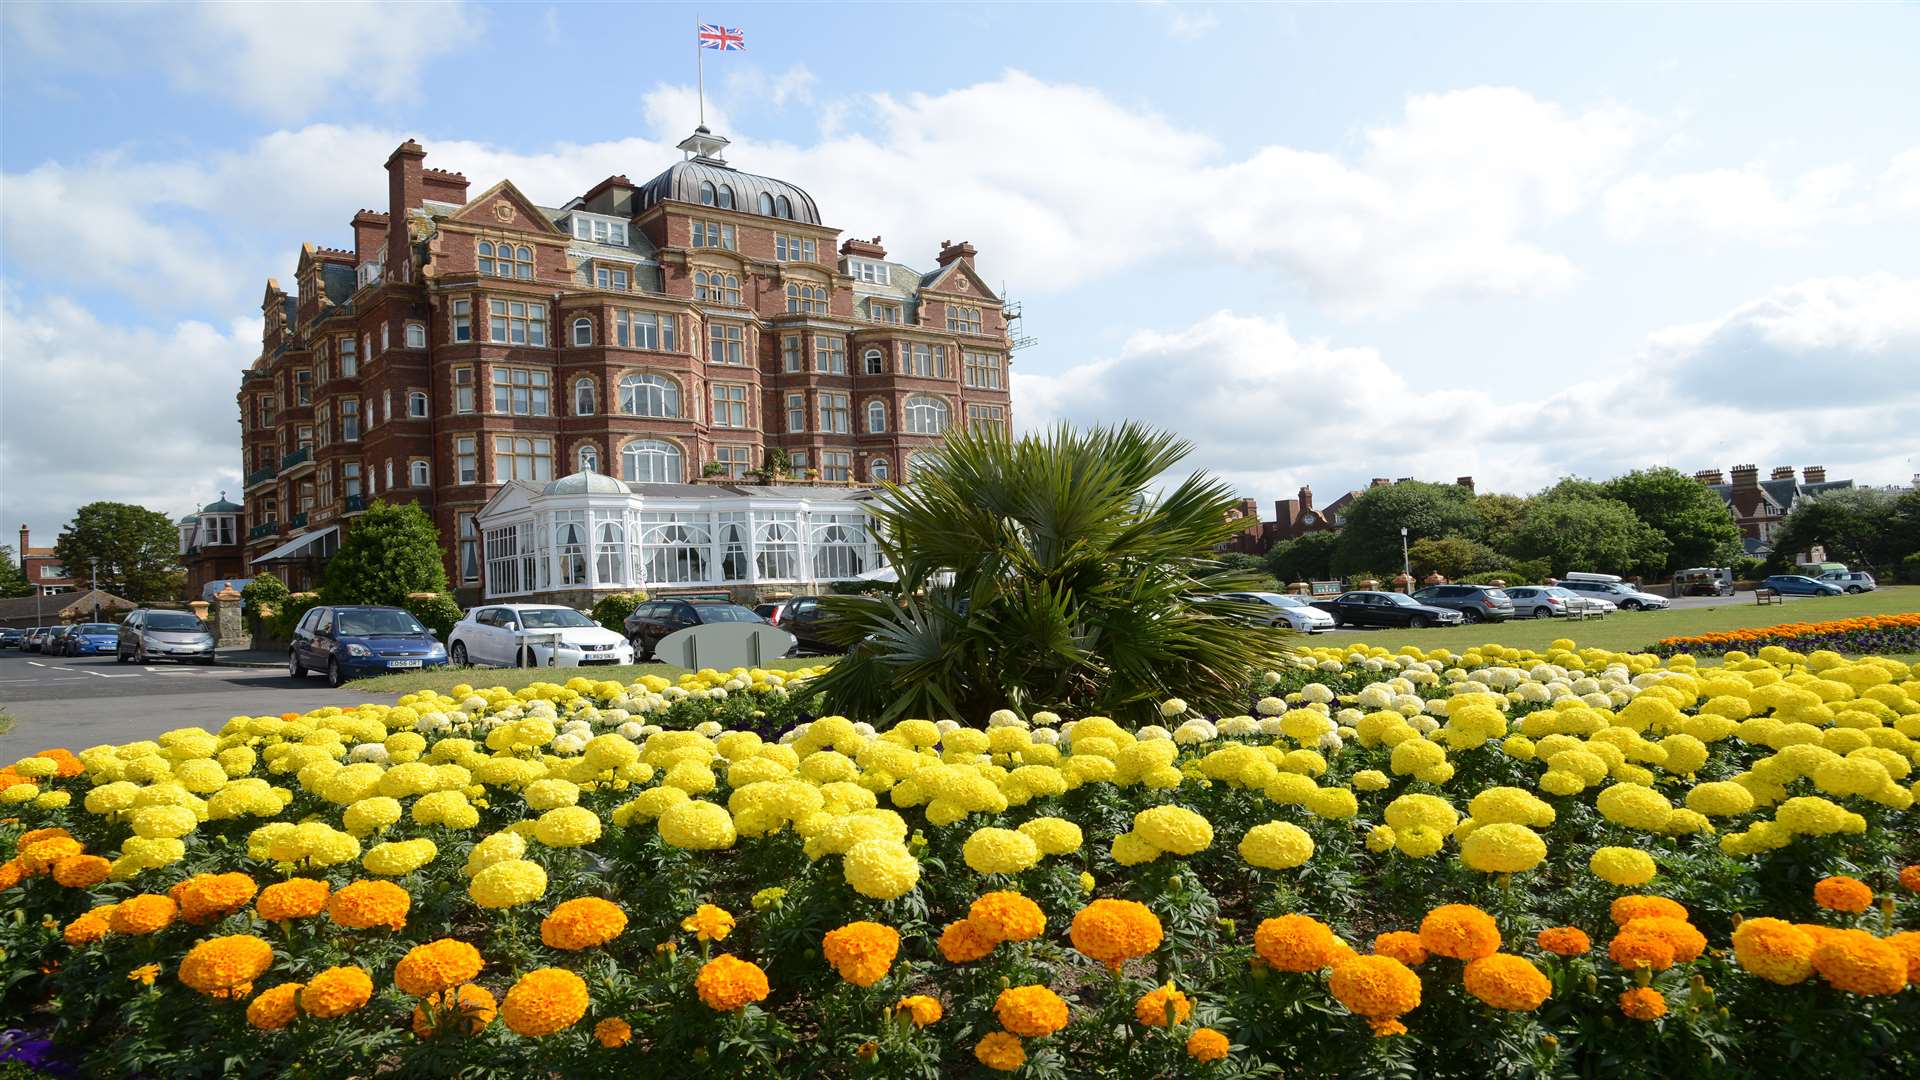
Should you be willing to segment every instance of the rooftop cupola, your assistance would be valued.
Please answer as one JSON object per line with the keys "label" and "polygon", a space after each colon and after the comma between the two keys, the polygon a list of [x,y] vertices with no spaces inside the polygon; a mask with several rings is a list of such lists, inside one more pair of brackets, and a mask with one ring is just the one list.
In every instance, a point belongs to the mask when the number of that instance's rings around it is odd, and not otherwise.
{"label": "rooftop cupola", "polygon": [[729,139],[714,134],[703,124],[696,128],[693,134],[678,144],[677,148],[682,150],[693,160],[715,164],[724,164],[723,150],[729,145]]}

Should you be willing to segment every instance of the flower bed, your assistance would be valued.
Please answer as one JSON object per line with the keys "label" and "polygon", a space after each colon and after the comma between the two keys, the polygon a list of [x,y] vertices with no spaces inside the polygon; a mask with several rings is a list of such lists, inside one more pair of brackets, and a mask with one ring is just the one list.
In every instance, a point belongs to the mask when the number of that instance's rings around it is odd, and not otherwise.
{"label": "flower bed", "polygon": [[927,1076],[1023,1070],[1032,1076],[1431,1075],[1913,1075],[1920,1066],[1920,869],[1913,766],[1920,751],[1920,673],[1897,661],[1816,656],[1790,666],[1755,657],[1696,671],[1692,659],[1579,651],[1565,641],[1546,651],[1313,649],[1251,690],[1246,715],[1207,719],[1168,701],[1163,725],[1130,731],[1099,717],[997,714],[986,731],[911,719],[884,731],[832,716],[768,737],[712,722],[676,731],[654,721],[805,698],[806,674],[708,673],[675,685],[573,681],[233,721],[119,746],[49,751],[1,770],[0,881],[0,1008],[46,1030],[87,1069],[106,1075],[593,1075],[673,1069],[691,1076]]}
{"label": "flower bed", "polygon": [[1805,623],[1793,623],[1662,639],[1646,650],[1661,657],[1679,654],[1716,655],[1762,649],[1841,652],[1855,654],[1891,654],[1920,652],[1920,612]]}

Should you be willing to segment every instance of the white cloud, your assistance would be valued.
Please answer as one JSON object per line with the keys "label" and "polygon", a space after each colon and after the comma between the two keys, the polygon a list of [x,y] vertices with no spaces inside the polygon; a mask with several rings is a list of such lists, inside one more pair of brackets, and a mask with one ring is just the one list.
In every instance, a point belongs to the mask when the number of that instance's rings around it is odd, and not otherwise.
{"label": "white cloud", "polygon": [[1219,23],[1218,18],[1211,9],[1185,0],[1148,0],[1147,6],[1161,14],[1167,30],[1172,36],[1185,40],[1197,40],[1216,30]]}
{"label": "white cloud", "polygon": [[1804,242],[1823,228],[1877,224],[1887,215],[1920,210],[1920,147],[1898,154],[1877,178],[1865,179],[1853,165],[1838,164],[1805,171],[1788,183],[1781,183],[1763,163],[1662,176],[1640,171],[1613,184],[1605,194],[1606,221],[1612,234],[1620,240],[1666,239],[1684,243],[1698,238],[1771,246],[1786,246]]}
{"label": "white cloud", "polygon": [[1879,180],[1881,201],[1885,206],[1904,211],[1920,211],[1920,146],[1897,155]]}

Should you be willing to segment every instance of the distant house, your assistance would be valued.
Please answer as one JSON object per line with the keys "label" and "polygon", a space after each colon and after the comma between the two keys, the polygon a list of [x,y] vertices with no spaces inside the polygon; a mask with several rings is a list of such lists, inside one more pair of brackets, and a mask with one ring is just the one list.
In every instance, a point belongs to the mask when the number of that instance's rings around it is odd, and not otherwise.
{"label": "distant house", "polygon": [[33,547],[30,542],[29,527],[23,524],[20,528],[18,549],[21,569],[28,582],[39,594],[48,595],[72,591],[78,583],[61,565],[53,547]]}
{"label": "distant house", "polygon": [[[1301,486],[1295,498],[1276,500],[1274,521],[1259,523],[1258,530],[1243,523],[1233,538],[1221,546],[1222,550],[1261,555],[1277,544],[1317,532],[1336,532],[1344,526],[1348,511],[1363,492],[1356,490],[1344,492],[1324,508],[1316,508],[1311,486]],[[1243,498],[1229,517],[1237,522],[1257,522],[1257,501]],[[1374,477],[1368,487],[1384,487],[1414,479],[1409,477],[1398,480]],[[1454,482],[1471,492],[1475,489],[1472,476],[1461,476]]]}
{"label": "distant house", "polygon": [[31,597],[0,599],[0,626],[28,627],[87,621],[94,617],[96,599],[100,618],[110,619],[134,609],[137,605],[116,595],[100,590],[85,590],[60,593],[45,593]]}
{"label": "distant house", "polygon": [[1767,480],[1760,480],[1758,466],[1747,464],[1731,467],[1731,483],[1718,468],[1697,471],[1694,477],[1725,500],[1742,535],[1744,548],[1749,557],[1764,558],[1773,553],[1772,541],[1775,533],[1797,500],[1804,496],[1854,488],[1853,480],[1827,480],[1825,466],[1806,466],[1797,478],[1794,467],[1781,466],[1773,468]]}

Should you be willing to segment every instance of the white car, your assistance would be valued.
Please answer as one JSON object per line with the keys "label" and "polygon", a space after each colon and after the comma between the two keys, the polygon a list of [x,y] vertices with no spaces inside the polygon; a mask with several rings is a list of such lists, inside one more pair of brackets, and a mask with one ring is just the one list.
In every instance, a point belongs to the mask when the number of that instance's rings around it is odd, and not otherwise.
{"label": "white car", "polygon": [[1315,607],[1303,597],[1265,592],[1222,593],[1221,598],[1268,605],[1273,608],[1272,625],[1285,625],[1302,632],[1330,631],[1335,628],[1335,620],[1331,614]]}
{"label": "white car", "polygon": [[1616,576],[1569,572],[1559,585],[1590,599],[1606,600],[1617,608],[1631,611],[1667,609],[1672,602],[1667,598],[1637,590]]}
{"label": "white car", "polygon": [[506,604],[475,607],[448,634],[448,653],[454,666],[541,667],[629,664],[634,662],[633,646],[621,635],[601,626],[574,609],[558,605]]}

